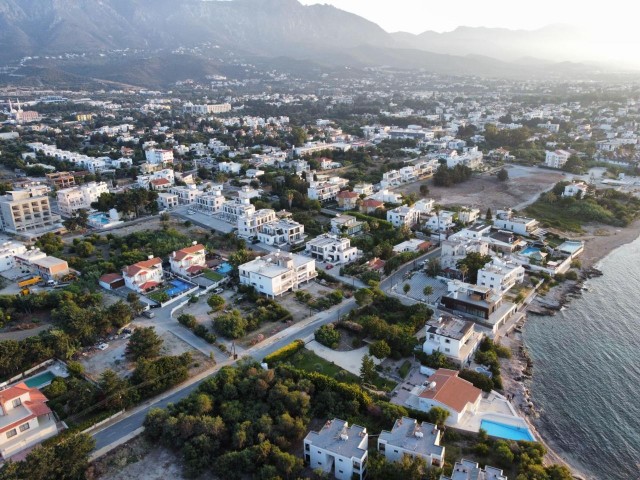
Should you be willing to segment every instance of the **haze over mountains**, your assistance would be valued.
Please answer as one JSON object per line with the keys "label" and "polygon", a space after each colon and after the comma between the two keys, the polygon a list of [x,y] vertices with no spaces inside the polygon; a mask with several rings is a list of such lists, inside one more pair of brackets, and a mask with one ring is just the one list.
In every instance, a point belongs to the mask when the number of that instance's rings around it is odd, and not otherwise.
{"label": "haze over mountains", "polygon": [[581,38],[578,32],[567,28],[553,27],[531,32],[496,29],[461,28],[445,34],[429,32],[419,35],[386,32],[377,25],[363,18],[327,5],[304,6],[294,0],[0,0],[0,61],[7,62],[27,56],[59,55],[66,53],[102,52],[116,49],[169,50],[206,44],[217,45],[240,55],[259,57],[280,57],[285,56],[331,66],[346,65],[356,67],[385,65],[396,68],[422,68],[435,73],[510,76],[538,74],[574,74],[592,69],[584,66],[557,63],[558,44],[579,44]]}

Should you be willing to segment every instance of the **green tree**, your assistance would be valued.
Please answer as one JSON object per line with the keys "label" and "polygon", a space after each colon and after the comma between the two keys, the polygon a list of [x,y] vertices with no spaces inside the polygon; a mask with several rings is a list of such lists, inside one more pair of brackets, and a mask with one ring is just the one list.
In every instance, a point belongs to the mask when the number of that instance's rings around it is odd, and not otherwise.
{"label": "green tree", "polygon": [[85,241],[81,242],[79,242],[74,248],[75,252],[81,257],[85,258],[91,256],[93,253],[95,249],[93,245],[89,242]]}
{"label": "green tree", "polygon": [[428,411],[429,422],[434,424],[441,428],[443,427],[450,414],[450,412],[442,408],[438,407],[433,407]]}
{"label": "green tree", "polygon": [[119,410],[125,408],[131,404],[133,400],[129,383],[125,380],[120,378],[113,370],[108,369],[101,374],[98,380],[98,386],[100,390],[105,409],[114,409]]}
{"label": "green tree", "polygon": [[338,347],[340,341],[341,335],[339,330],[337,330],[333,324],[328,324],[322,326],[315,331],[314,336],[315,340],[324,345],[330,348],[334,349]]}
{"label": "green tree", "polygon": [[369,305],[373,302],[374,296],[373,292],[367,288],[361,288],[355,292],[354,296],[358,305],[361,306],[365,306]]}
{"label": "green tree", "polygon": [[491,221],[493,220],[492,212],[490,208],[487,208],[487,210],[485,216],[486,221],[490,222]]}
{"label": "green tree", "polygon": [[407,283],[406,282],[403,286],[403,291],[406,295],[411,289],[411,285]]}
{"label": "green tree", "polygon": [[381,360],[388,357],[391,353],[391,349],[385,340],[378,340],[370,345],[369,353],[375,357]]}
{"label": "green tree", "polygon": [[214,319],[214,327],[219,333],[228,338],[237,339],[245,336],[247,332],[248,322],[241,314],[239,311],[234,309],[233,311],[226,314],[221,315]]}
{"label": "green tree", "polygon": [[127,354],[136,360],[143,359],[151,359],[157,357],[160,353],[163,341],[157,334],[154,327],[144,327],[142,328],[137,328],[130,337],[126,350]]}
{"label": "green tree", "polygon": [[208,298],[207,303],[212,309],[214,311],[218,311],[224,308],[225,302],[224,298],[219,295],[215,294],[213,294]]}
{"label": "green tree", "polygon": [[509,179],[509,175],[508,171],[504,168],[503,168],[498,172],[497,176],[498,180],[502,182],[506,181]]}
{"label": "green tree", "polygon": [[465,266],[467,269],[468,277],[466,281],[473,284],[477,283],[477,274],[478,270],[482,268],[491,261],[491,256],[487,255],[483,255],[477,252],[471,252],[463,259],[458,261],[457,264],[458,270],[462,272],[461,267]]}
{"label": "green tree", "polygon": [[360,376],[364,383],[370,383],[374,381],[377,376],[375,368],[375,364],[372,357],[369,355],[365,355],[362,360],[360,372]]}
{"label": "green tree", "polygon": [[426,197],[429,193],[429,188],[427,184],[428,183],[424,183],[422,184],[421,184],[419,189],[421,196]]}
{"label": "green tree", "polygon": [[430,285],[424,286],[423,293],[425,296],[429,296],[433,294],[433,287]]}

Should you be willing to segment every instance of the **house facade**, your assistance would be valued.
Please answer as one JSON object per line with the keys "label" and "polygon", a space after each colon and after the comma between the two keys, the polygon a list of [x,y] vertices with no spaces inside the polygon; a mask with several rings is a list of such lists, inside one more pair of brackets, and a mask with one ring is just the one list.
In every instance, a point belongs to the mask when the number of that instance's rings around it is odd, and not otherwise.
{"label": "house facade", "polygon": [[462,366],[471,359],[478,347],[484,335],[475,331],[475,323],[450,316],[442,316],[437,319],[431,320],[426,324],[426,334],[425,341],[423,345],[423,351],[428,354],[436,352],[440,352],[457,364]]}
{"label": "house facade", "polygon": [[418,223],[420,216],[419,211],[411,207],[404,205],[398,207],[391,210],[387,211],[387,219],[394,227],[399,228],[405,226],[412,227]]}
{"label": "house facade", "polygon": [[513,263],[503,261],[495,257],[491,262],[487,263],[482,269],[478,270],[477,279],[477,284],[483,286],[491,288],[497,292],[505,293],[509,290],[516,284],[524,282],[525,269],[520,265]]}
{"label": "house facade", "polygon": [[317,260],[324,262],[328,262],[336,264],[345,264],[355,260],[358,256],[358,251],[356,247],[352,247],[348,238],[342,238],[332,234],[323,234],[308,242],[307,242],[305,250],[308,255]]}
{"label": "house facade", "polygon": [[482,391],[466,380],[459,378],[459,371],[440,368],[430,376],[423,386],[417,387],[418,401],[419,409],[426,412],[435,407],[443,408],[450,413],[446,423],[450,425],[455,425],[467,413],[475,413],[480,403],[482,396]]}
{"label": "house facade", "polygon": [[382,431],[378,438],[377,450],[390,462],[400,462],[405,455],[424,459],[427,465],[440,467],[444,465],[445,447],[440,445],[441,437],[441,432],[435,425],[425,422],[420,423],[416,420],[408,417],[403,417],[396,420],[390,431]]}
{"label": "house facade", "polygon": [[188,277],[196,275],[202,272],[206,267],[206,251],[204,246],[200,244],[196,244],[171,253],[169,257],[171,271],[176,274],[184,277]]}
{"label": "house facade", "polygon": [[262,230],[258,232],[257,237],[260,242],[265,244],[282,248],[299,245],[304,242],[306,235],[304,232],[304,225],[288,218],[283,218],[262,226]]}
{"label": "house facade", "polygon": [[300,286],[307,283],[317,276],[314,260],[304,256],[279,251],[274,253],[258,258],[239,266],[239,275],[240,283],[252,286],[259,292],[271,298],[277,297],[289,291],[299,290]]}
{"label": "house facade", "polygon": [[149,259],[124,268],[123,271],[123,277],[125,282],[125,286],[138,293],[144,293],[162,284],[164,277],[161,258],[151,257]]}

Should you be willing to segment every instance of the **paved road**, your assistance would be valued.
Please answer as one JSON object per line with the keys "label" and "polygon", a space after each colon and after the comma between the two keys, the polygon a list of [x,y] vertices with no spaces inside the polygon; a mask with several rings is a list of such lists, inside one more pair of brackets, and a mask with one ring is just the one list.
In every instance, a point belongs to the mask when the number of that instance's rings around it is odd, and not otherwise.
{"label": "paved road", "polygon": [[[215,367],[183,384],[159,399],[153,399],[130,411],[114,423],[93,433],[93,437],[96,441],[96,451],[104,448],[122,439],[141,427],[148,412],[151,408],[164,408],[170,403],[178,402],[196,390],[201,383],[215,374],[224,366],[231,365],[236,362],[227,358]],[[327,311],[321,312],[301,322],[297,323],[246,351],[245,355],[260,361],[267,355],[296,339],[303,339],[310,335],[320,326],[335,321],[355,308],[356,304],[354,299],[349,299]]]}

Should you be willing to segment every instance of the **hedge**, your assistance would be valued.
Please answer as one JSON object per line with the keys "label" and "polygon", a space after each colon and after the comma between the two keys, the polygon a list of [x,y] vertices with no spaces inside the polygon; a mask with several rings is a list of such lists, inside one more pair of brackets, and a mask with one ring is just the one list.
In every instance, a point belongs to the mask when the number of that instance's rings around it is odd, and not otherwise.
{"label": "hedge", "polygon": [[290,357],[299,351],[305,346],[305,341],[298,339],[287,345],[264,357],[263,362],[268,364],[268,365],[280,362]]}

